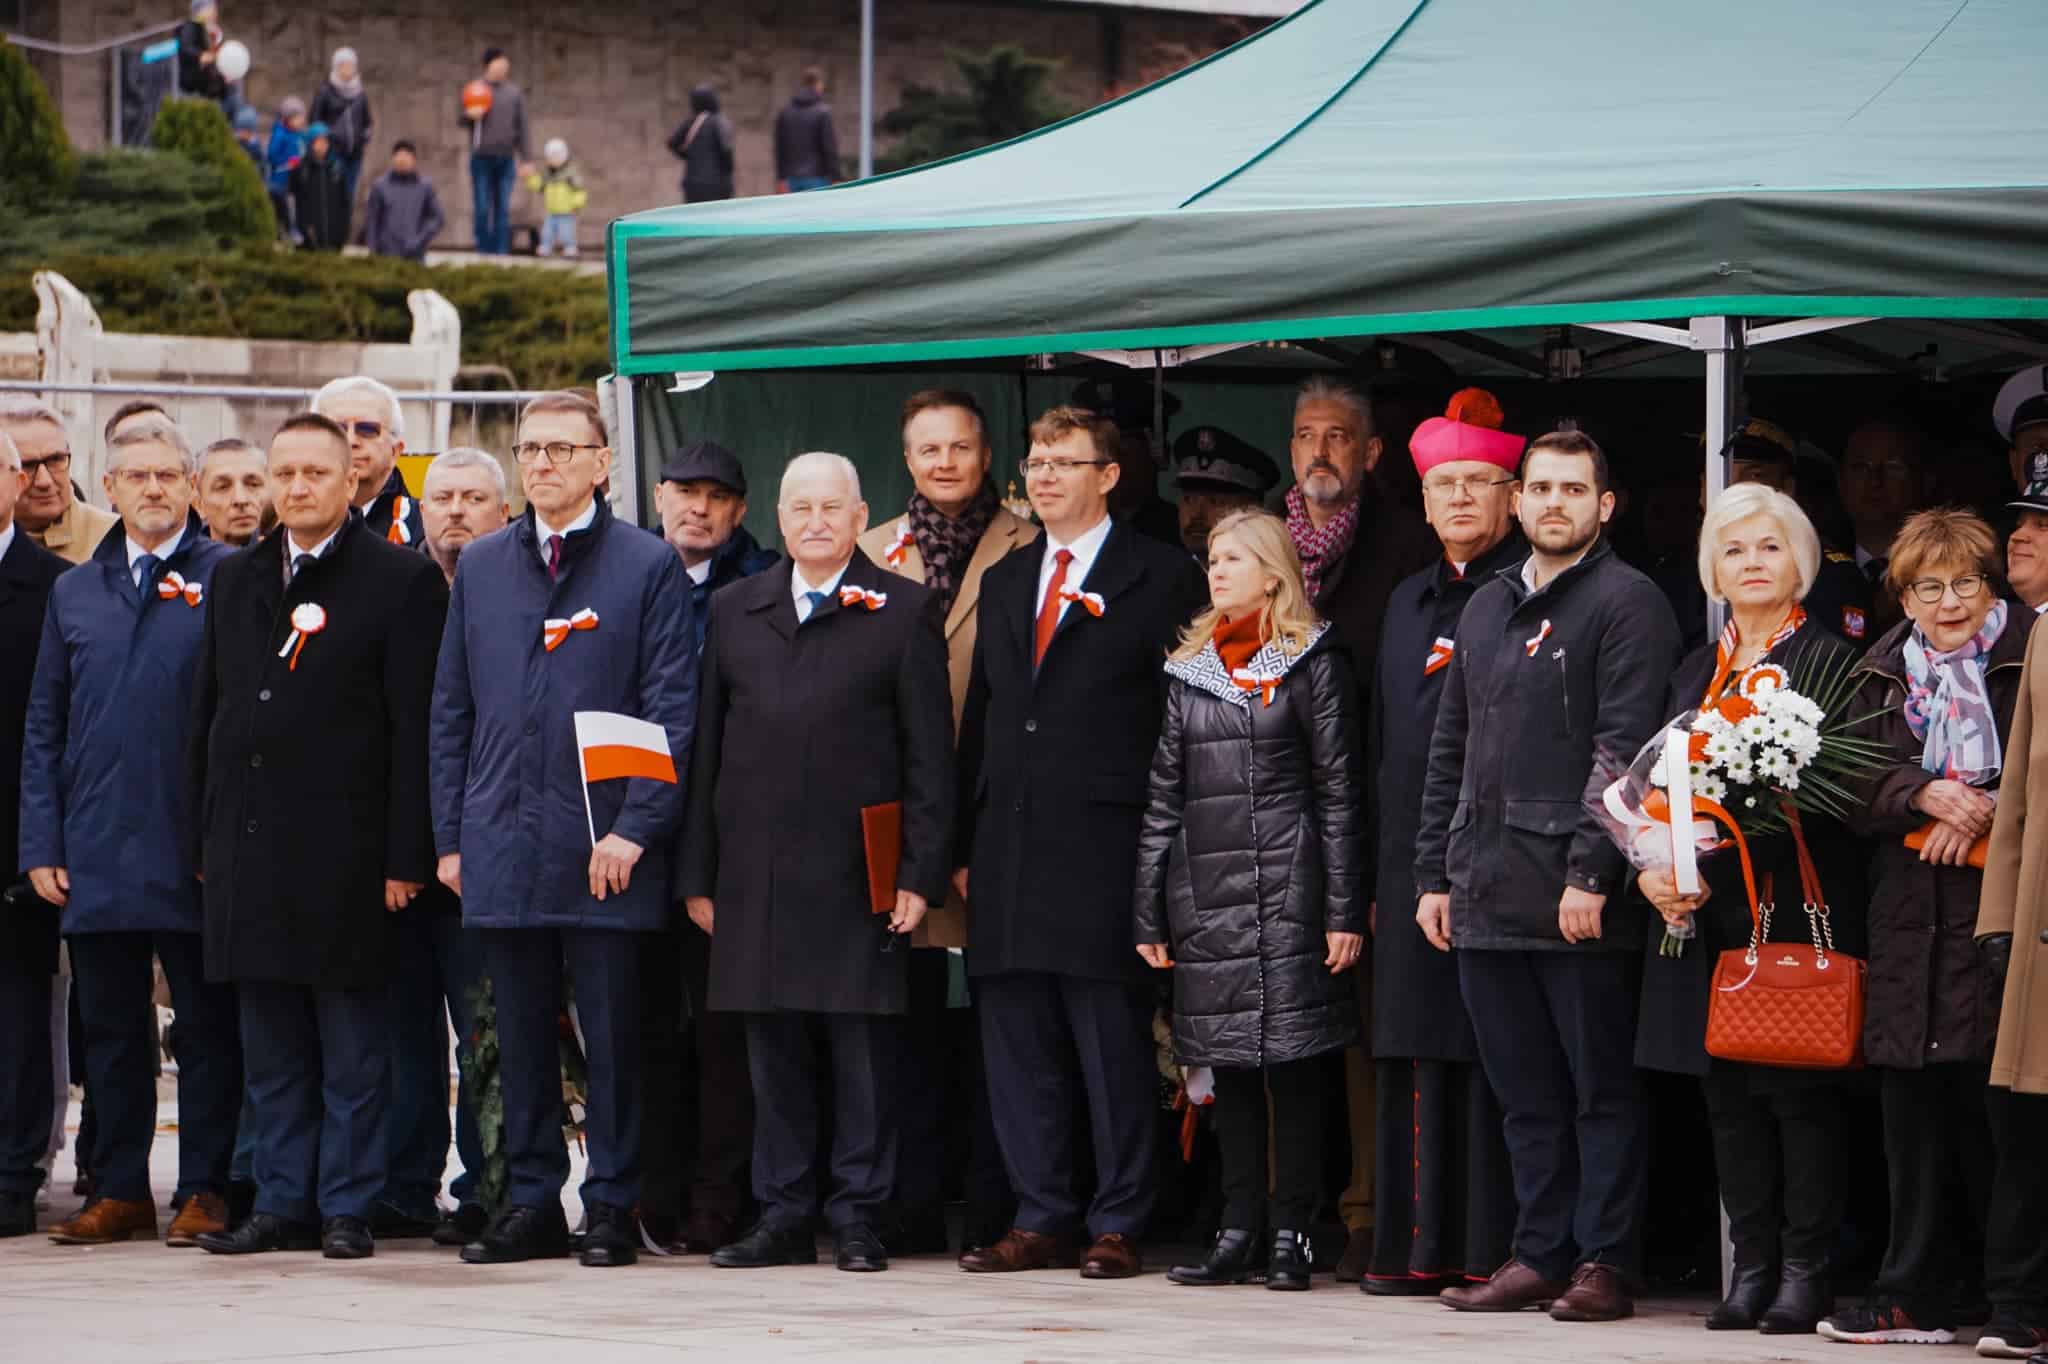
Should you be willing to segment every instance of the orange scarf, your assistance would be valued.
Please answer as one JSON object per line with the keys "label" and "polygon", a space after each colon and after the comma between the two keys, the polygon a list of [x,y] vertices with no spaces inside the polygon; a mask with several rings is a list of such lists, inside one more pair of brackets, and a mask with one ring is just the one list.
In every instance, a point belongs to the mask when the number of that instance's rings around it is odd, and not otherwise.
{"label": "orange scarf", "polygon": [[1232,672],[1247,665],[1263,646],[1264,641],[1262,635],[1263,611],[1257,611],[1236,621],[1220,617],[1212,637],[1225,670]]}

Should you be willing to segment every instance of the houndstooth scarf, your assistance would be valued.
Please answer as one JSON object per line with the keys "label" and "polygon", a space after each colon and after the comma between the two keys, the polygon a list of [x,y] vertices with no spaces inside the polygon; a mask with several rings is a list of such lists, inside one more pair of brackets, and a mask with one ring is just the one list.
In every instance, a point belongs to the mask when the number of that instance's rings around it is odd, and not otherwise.
{"label": "houndstooth scarf", "polygon": [[909,500],[906,514],[910,529],[923,562],[925,585],[939,596],[941,615],[949,613],[969,563],[1001,504],[990,481],[985,479],[975,496],[957,518],[945,516],[920,492],[914,492]]}
{"label": "houndstooth scarf", "polygon": [[1319,599],[1325,577],[1352,547],[1359,521],[1359,502],[1355,497],[1320,529],[1315,527],[1308,514],[1305,499],[1297,484],[1287,492],[1285,500],[1287,529],[1302,564],[1308,597],[1312,603]]}

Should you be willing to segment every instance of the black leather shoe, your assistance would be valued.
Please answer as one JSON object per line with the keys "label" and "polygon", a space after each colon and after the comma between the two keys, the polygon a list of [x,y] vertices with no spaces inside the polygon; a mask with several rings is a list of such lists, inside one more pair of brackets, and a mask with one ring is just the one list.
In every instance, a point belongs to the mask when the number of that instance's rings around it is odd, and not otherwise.
{"label": "black leather shoe", "polygon": [[578,1262],[585,1267],[626,1267],[637,1263],[639,1246],[637,1220],[629,1209],[593,1200],[586,1204],[587,1222]]}
{"label": "black leather shoe", "polygon": [[336,1216],[325,1220],[321,1230],[322,1251],[325,1259],[352,1260],[369,1258],[374,1255],[374,1239],[369,1223],[361,1218],[350,1216]]}
{"label": "black leather shoe", "polygon": [[470,1244],[480,1238],[489,1225],[489,1216],[481,1204],[465,1203],[445,1215],[433,1231],[431,1240],[438,1246],[456,1248]]}
{"label": "black leather shoe", "polygon": [[227,1222],[230,1229],[238,1227],[253,1213],[258,1188],[252,1180],[234,1180],[229,1183],[226,1199],[228,1215]]}
{"label": "black leather shoe", "polygon": [[231,1231],[202,1233],[195,1238],[195,1244],[212,1254],[235,1255],[281,1251],[311,1251],[320,1248],[320,1235],[315,1227],[256,1210]]}
{"label": "black leather shoe", "polygon": [[1177,1265],[1169,1268],[1165,1277],[1172,1283],[1187,1286],[1205,1286],[1243,1284],[1255,1276],[1261,1267],[1260,1257],[1261,1241],[1254,1231],[1242,1229],[1224,1229],[1219,1231],[1205,1260],[1200,1265]]}
{"label": "black leather shoe", "polygon": [[1277,1291],[1309,1291],[1314,1258],[1309,1237],[1304,1233],[1288,1230],[1279,1230],[1274,1235],[1274,1241],[1269,1256],[1266,1277],[1266,1288]]}
{"label": "black leather shoe", "polygon": [[1778,1279],[1775,1298],[1762,1316],[1759,1329],[1763,1334],[1806,1335],[1815,1333],[1819,1322],[1834,1308],[1827,1267],[1824,1262],[1787,1260]]}
{"label": "black leather shoe", "polygon": [[1772,1266],[1758,1262],[1737,1262],[1733,1267],[1728,1295],[1708,1316],[1705,1323],[1706,1329],[1717,1331],[1746,1330],[1755,1329],[1777,1290],[1778,1277]]}
{"label": "black leather shoe", "polygon": [[368,1225],[375,1237],[386,1240],[429,1238],[438,1228],[441,1219],[438,1209],[416,1212],[406,1210],[388,1201],[380,1200],[372,1204]]}
{"label": "black leather shoe", "polygon": [[834,1229],[834,1250],[836,1267],[841,1271],[854,1272],[880,1272],[888,1269],[888,1252],[872,1227],[863,1222]]}
{"label": "black leather shoe", "polygon": [[710,1265],[723,1268],[748,1268],[817,1263],[817,1253],[814,1235],[807,1224],[792,1226],[776,1226],[763,1219],[737,1241],[715,1250],[710,1257]]}
{"label": "black leather shoe", "polygon": [[504,1209],[478,1239],[463,1248],[460,1255],[464,1263],[483,1264],[514,1263],[537,1259],[564,1257],[569,1253],[569,1239],[565,1218],[558,1202],[542,1207],[512,1205]]}
{"label": "black leather shoe", "polygon": [[21,1237],[33,1234],[36,1228],[36,1216],[34,1195],[0,1192],[0,1238]]}

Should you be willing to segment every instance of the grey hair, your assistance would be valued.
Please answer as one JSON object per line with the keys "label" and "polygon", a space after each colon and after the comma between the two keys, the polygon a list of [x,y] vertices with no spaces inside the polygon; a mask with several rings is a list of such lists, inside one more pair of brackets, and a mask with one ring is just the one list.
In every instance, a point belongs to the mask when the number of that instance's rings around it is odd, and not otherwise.
{"label": "grey hair", "polygon": [[198,452],[195,463],[195,477],[203,477],[206,465],[211,457],[217,454],[246,453],[254,455],[260,459],[267,459],[266,452],[252,442],[238,437],[229,437],[212,442]]}
{"label": "grey hair", "polygon": [[814,451],[799,454],[791,459],[785,469],[778,492],[778,506],[783,498],[783,492],[791,478],[801,473],[823,468],[838,472],[846,481],[856,502],[863,500],[858,471],[852,462],[844,456],[833,452]]}
{"label": "grey hair", "polygon": [[107,443],[108,452],[107,471],[111,472],[122,465],[124,453],[132,448],[147,445],[164,445],[177,452],[186,475],[193,473],[194,463],[191,445],[180,429],[166,417],[155,413],[144,413],[135,417]]}
{"label": "grey hair", "polygon": [[1313,402],[1325,402],[1339,404],[1352,410],[1358,421],[1358,433],[1360,440],[1374,434],[1374,424],[1370,402],[1358,389],[1347,383],[1322,375],[1315,375],[1303,382],[1297,392],[1294,411],[1297,418],[1303,405]]}
{"label": "grey hair", "polygon": [[484,468],[489,472],[501,502],[509,503],[509,485],[501,462],[487,451],[474,447],[454,447],[436,456],[428,466],[422,482],[422,489],[437,471],[470,468]]}
{"label": "grey hair", "polygon": [[403,416],[398,396],[391,388],[373,378],[358,375],[336,379],[323,386],[314,396],[310,405],[312,411],[327,415],[326,406],[331,402],[355,393],[368,394],[384,404],[389,414],[387,435],[403,436]]}
{"label": "grey hair", "polygon": [[68,431],[63,418],[54,408],[39,399],[25,395],[11,397],[0,395],[0,426],[18,426],[44,422]]}
{"label": "grey hair", "polygon": [[1735,524],[1758,516],[1775,521],[1791,552],[1797,572],[1797,598],[1803,600],[1810,591],[1818,575],[1821,553],[1819,538],[1808,516],[1794,498],[1760,483],[1741,483],[1727,488],[1708,506],[1697,540],[1697,562],[1700,580],[1709,600],[1719,604],[1727,600],[1716,581],[1716,567],[1724,534]]}
{"label": "grey hair", "polygon": [[12,437],[4,429],[0,429],[0,467],[7,467],[19,471],[22,467],[22,459],[17,446]]}

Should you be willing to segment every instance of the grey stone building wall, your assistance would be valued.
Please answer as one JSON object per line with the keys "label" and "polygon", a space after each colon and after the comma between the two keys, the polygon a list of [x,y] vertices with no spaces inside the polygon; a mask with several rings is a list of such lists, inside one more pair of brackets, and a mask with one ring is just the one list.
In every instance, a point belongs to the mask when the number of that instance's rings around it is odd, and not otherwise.
{"label": "grey stone building wall", "polygon": [[[592,193],[581,231],[586,248],[597,246],[611,217],[678,201],[679,166],[664,144],[686,114],[691,86],[710,81],[738,130],[737,185],[741,194],[773,192],[772,121],[807,65],[825,70],[843,152],[851,159],[858,144],[858,4],[853,0],[617,0],[611,3],[461,0],[425,4],[370,0],[220,0],[222,23],[255,57],[246,92],[264,115],[265,137],[278,102],[289,93],[310,99],[325,76],[334,47],[357,49],[376,122],[368,183],[395,137],[415,139],[451,219],[441,246],[467,245],[472,239],[466,132],[455,121],[460,86],[476,75],[485,46],[504,47],[527,97],[536,157],[548,137],[565,137]],[[953,86],[951,49],[979,51],[1002,41],[1063,62],[1060,93],[1080,107],[1141,83],[1243,35],[1252,23],[1199,15],[1009,0],[877,0],[877,114],[893,108],[905,84]],[[25,32],[74,44],[95,41],[184,15],[185,0],[18,0]],[[107,60],[38,56],[75,144],[85,149],[105,143],[109,101]],[[539,221],[540,205],[522,189],[514,198],[514,222]]]}

